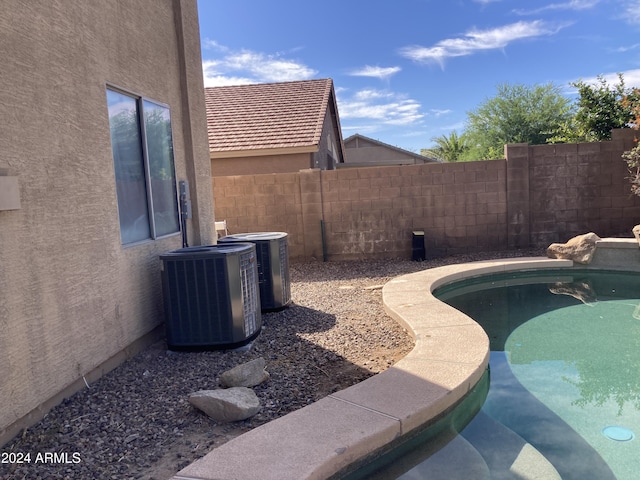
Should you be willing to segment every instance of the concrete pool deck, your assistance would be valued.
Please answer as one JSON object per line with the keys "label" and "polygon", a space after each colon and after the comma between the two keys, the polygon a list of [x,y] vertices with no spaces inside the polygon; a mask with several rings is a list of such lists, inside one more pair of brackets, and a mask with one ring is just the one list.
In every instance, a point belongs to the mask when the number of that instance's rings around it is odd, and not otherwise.
{"label": "concrete pool deck", "polygon": [[383,303],[388,314],[406,328],[415,341],[413,350],[390,368],[359,383],[254,429],[216,448],[175,475],[172,480],[275,480],[326,479],[377,452],[398,438],[427,424],[463,398],[478,382],[487,368],[489,356],[489,341],[483,329],[469,317],[438,300],[432,294],[434,289],[450,282],[484,274],[533,269],[568,268],[574,266],[572,261],[536,257],[502,259],[444,266],[401,276],[390,281],[383,287]]}

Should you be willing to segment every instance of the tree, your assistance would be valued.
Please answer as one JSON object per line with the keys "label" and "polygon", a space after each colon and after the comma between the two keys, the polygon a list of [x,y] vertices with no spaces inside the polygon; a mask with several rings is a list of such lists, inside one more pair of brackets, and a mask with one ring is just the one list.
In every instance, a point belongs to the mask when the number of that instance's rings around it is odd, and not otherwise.
{"label": "tree", "polygon": [[463,155],[468,149],[464,135],[458,136],[457,131],[452,131],[449,136],[443,135],[431,139],[436,145],[436,147],[428,149],[422,149],[420,153],[424,156],[434,157],[445,162],[454,162],[461,161]]}
{"label": "tree", "polygon": [[[622,158],[626,161],[628,168],[629,176],[628,178],[631,184],[631,192],[635,195],[640,196],[640,145],[636,136],[636,146],[630,150],[623,153]],[[630,128],[640,129],[640,89],[636,88],[627,93],[622,100],[623,105],[629,109],[631,117],[629,123]]]}
{"label": "tree", "polygon": [[630,128],[640,129],[640,88],[634,88],[626,94],[622,100],[622,103],[624,107],[629,109],[631,117],[629,123]]}
{"label": "tree", "polygon": [[572,109],[570,100],[561,94],[560,88],[552,84],[528,86],[521,85],[499,84],[495,97],[487,99],[475,110],[467,114],[467,126],[465,134],[468,140],[469,149],[465,157],[478,160],[483,159],[502,158],[504,145],[511,143],[543,144],[560,133],[561,126],[567,123],[572,116]]}
{"label": "tree", "polygon": [[625,128],[632,119],[632,108],[631,104],[625,104],[625,100],[632,92],[625,87],[623,75],[618,73],[619,83],[611,86],[602,76],[598,76],[596,84],[587,84],[583,80],[569,84],[578,89],[577,109],[571,125],[574,134],[565,131],[566,141],[594,141],[611,140],[611,130],[617,128]]}

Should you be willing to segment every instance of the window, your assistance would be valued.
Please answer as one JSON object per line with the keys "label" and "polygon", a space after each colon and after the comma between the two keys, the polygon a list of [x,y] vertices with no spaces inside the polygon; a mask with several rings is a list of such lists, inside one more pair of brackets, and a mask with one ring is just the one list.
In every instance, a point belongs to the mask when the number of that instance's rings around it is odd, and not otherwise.
{"label": "window", "polygon": [[123,245],[157,238],[180,231],[173,152],[170,112],[169,107],[144,99],[107,88],[107,98],[116,184],[121,240]]}

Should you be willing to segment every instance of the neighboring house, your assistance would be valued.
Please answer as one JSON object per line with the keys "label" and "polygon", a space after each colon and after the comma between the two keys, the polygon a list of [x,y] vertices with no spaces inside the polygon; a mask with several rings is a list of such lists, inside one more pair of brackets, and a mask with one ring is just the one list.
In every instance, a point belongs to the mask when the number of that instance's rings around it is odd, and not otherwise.
{"label": "neighboring house", "polygon": [[342,137],[333,83],[332,79],[320,79],[277,83],[216,87],[205,88],[212,175],[217,176],[294,172],[304,169],[315,168],[331,170],[344,161]]}
{"label": "neighboring house", "polygon": [[409,151],[363,136],[359,134],[355,134],[344,140],[345,152],[345,163],[341,167],[383,166],[396,165],[421,164],[433,162],[437,162],[438,160]]}
{"label": "neighboring house", "polygon": [[2,64],[0,98],[0,190],[0,362],[2,369],[0,393],[0,446],[40,418],[53,406],[163,335],[163,313],[159,255],[183,246],[177,187],[181,179],[189,181],[193,218],[185,221],[190,244],[215,242],[210,163],[208,153],[197,7],[196,0],[66,0],[62,2],[10,0],[3,2],[0,18],[0,60]]}

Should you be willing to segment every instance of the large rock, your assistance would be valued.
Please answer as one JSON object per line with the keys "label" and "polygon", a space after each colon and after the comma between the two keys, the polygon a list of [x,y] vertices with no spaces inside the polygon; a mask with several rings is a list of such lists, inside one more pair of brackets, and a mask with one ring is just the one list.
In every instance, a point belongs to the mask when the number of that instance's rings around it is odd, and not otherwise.
{"label": "large rock", "polygon": [[638,241],[640,247],[640,225],[637,225],[633,227],[632,232],[637,241]]}
{"label": "large rock", "polygon": [[550,245],[547,249],[547,254],[548,258],[567,259],[572,260],[577,263],[584,264],[589,264],[591,261],[595,252],[596,242],[601,238],[591,231],[590,233],[585,234],[574,237],[564,244],[556,243]]}
{"label": "large rock", "polygon": [[218,422],[225,423],[243,420],[247,419],[259,412],[261,408],[259,399],[252,389],[244,387],[236,387],[228,389],[202,390],[194,393],[189,396],[189,402],[195,407],[199,409]]}
{"label": "large rock", "polygon": [[227,371],[223,372],[220,376],[220,382],[223,387],[253,387],[269,379],[270,377],[269,373],[265,370],[265,359],[261,357],[237,366]]}

